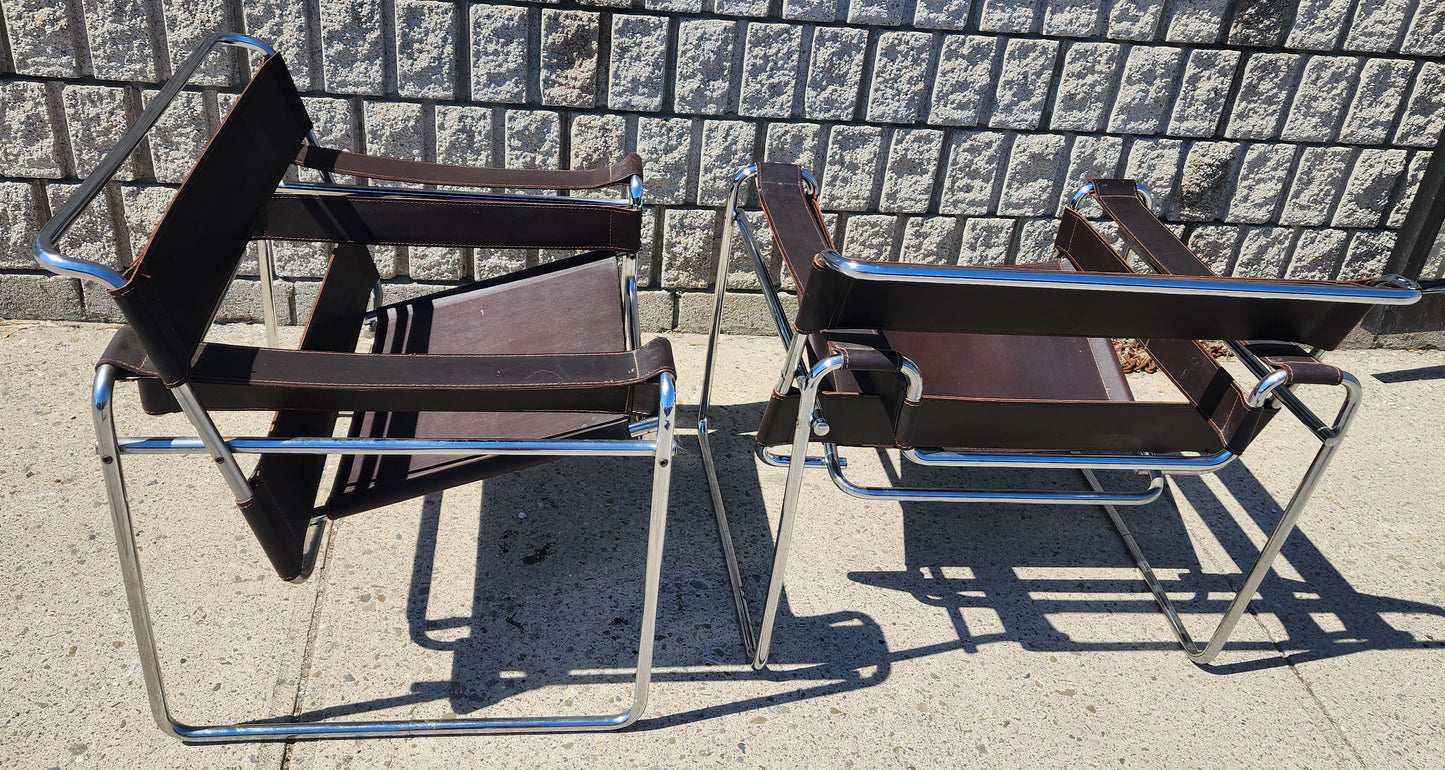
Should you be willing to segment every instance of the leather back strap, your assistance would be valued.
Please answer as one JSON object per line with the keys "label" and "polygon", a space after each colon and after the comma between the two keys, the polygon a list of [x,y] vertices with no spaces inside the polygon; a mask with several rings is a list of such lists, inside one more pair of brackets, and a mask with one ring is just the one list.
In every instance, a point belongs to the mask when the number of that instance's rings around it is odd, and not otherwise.
{"label": "leather back strap", "polygon": [[1121,233],[1150,265],[1160,272],[1173,275],[1210,276],[1215,275],[1175,234],[1150,212],[1138,194],[1135,181],[1125,179],[1101,179],[1093,181],[1096,197],[1105,214],[1117,223]]}
{"label": "leather back strap", "polygon": [[631,154],[617,163],[594,169],[514,169],[471,167],[374,156],[306,145],[301,148],[294,161],[299,166],[340,174],[395,181],[425,184],[495,188],[536,189],[594,189],[624,182],[634,175],[642,176],[643,160],[636,154]]}

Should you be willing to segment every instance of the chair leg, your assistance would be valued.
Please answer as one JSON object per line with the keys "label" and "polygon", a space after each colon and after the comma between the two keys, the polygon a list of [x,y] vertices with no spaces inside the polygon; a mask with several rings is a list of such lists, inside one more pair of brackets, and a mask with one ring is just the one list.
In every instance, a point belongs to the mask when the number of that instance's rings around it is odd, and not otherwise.
{"label": "chair leg", "polygon": [[[1132,534],[1114,505],[1103,505],[1125,545],[1133,557],[1150,591],[1164,613],[1190,660],[1200,665],[1210,663],[1222,649],[1259,587],[1295,525],[1341,443],[1358,405],[1361,393],[1359,383],[1347,374],[1344,383],[1347,395],[1333,426],[1320,434],[1322,445],[1316,454],[1244,580],[1206,644],[1202,647],[1196,645]],[[1096,491],[1103,490],[1092,470],[1084,469],[1082,474]]]}
{"label": "chair leg", "polygon": [[120,463],[120,450],[113,419],[113,386],[118,372],[104,364],[98,368],[93,389],[92,412],[112,516],[124,585],[153,717],[163,731],[191,744],[256,740],[285,740],[299,738],[379,737],[429,734],[433,735],[610,730],[626,727],[641,718],[647,705],[653,654],[662,555],[673,456],[676,398],[674,379],[665,373],[660,380],[659,416],[653,462],[653,479],[644,574],[643,608],[632,702],[626,711],[609,715],[573,717],[569,716],[462,718],[443,720],[400,720],[340,722],[258,722],[232,725],[194,726],[177,721],[170,713],[135,541],[133,524]]}

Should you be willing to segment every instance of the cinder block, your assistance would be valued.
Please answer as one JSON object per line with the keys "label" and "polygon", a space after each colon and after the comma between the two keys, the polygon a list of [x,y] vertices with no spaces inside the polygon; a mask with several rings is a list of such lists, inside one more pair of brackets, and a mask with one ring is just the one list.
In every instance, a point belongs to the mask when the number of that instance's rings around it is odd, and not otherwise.
{"label": "cinder block", "polygon": [[1273,221],[1294,165],[1296,147],[1292,145],[1252,145],[1246,150],[1240,165],[1233,196],[1228,204],[1224,218],[1225,222],[1259,224]]}
{"label": "cinder block", "polygon": [[852,24],[865,24],[881,26],[897,26],[902,24],[904,5],[903,0],[849,0],[848,11],[848,22]]}
{"label": "cinder block", "polygon": [[86,320],[77,279],[56,276],[26,274],[0,274],[0,318],[20,319],[67,320]]}
{"label": "cinder block", "polygon": [[923,129],[898,129],[894,135],[889,149],[878,209],[882,213],[922,213],[928,210],[939,165],[944,136],[942,131]]}
{"label": "cinder block", "polygon": [[526,267],[526,254],[525,250],[509,249],[475,249],[473,253],[473,279],[479,281],[502,276],[522,269]]}
{"label": "cinder block", "polygon": [[4,181],[0,183],[0,269],[32,269],[38,266],[32,254],[32,246],[40,225],[41,213],[30,183]]}
{"label": "cinder block", "polygon": [[124,227],[132,257],[139,257],[145,245],[175,194],[175,188],[148,184],[146,185],[121,185],[122,214],[119,220]]}
{"label": "cinder block", "polygon": [[1170,3],[1164,24],[1166,41],[1179,43],[1213,43],[1218,41],[1222,35],[1224,18],[1230,4],[1230,0],[1186,0]]}
{"label": "cinder block", "polygon": [[467,250],[462,248],[408,246],[408,274],[413,280],[426,281],[458,281],[467,276]]}
{"label": "cinder block", "polygon": [[1138,46],[1131,50],[1125,64],[1117,98],[1107,128],[1112,133],[1153,134],[1160,133],[1169,114],[1183,62],[1184,50],[1179,48]]}
{"label": "cinder block", "polygon": [[439,99],[452,99],[455,93],[456,4],[436,0],[394,0],[396,37],[397,81],[398,94],[405,97]]}
{"label": "cinder block", "polygon": [[1340,147],[1308,147],[1303,151],[1297,172],[1279,219],[1279,224],[1313,226],[1325,224],[1329,219],[1342,192],[1355,153],[1352,149]]}
{"label": "cinder block", "polygon": [[1050,0],[1044,10],[1042,29],[1045,36],[1087,38],[1095,36],[1099,31],[1103,22],[1100,0]]}
{"label": "cinder block", "polygon": [[520,103],[526,101],[530,41],[528,31],[527,9],[523,7],[474,4],[470,7],[471,60],[471,99],[480,102]]}
{"label": "cinder block", "polygon": [[809,119],[847,121],[855,118],[868,34],[860,29],[821,27],[815,30],[804,98],[804,113]]}
{"label": "cinder block", "polygon": [[823,127],[815,124],[770,123],[767,129],[764,157],[769,162],[794,163],[813,174],[819,174],[823,136]]}
{"label": "cinder block", "polygon": [[560,119],[558,113],[542,111],[507,110],[505,118],[506,135],[504,149],[504,166],[511,168],[560,168]]}
{"label": "cinder block", "polygon": [[[769,15],[769,0],[712,0],[713,11],[719,15],[732,16],[764,17]],[[695,5],[702,6],[701,0],[695,0]]]}
{"label": "cinder block", "polygon": [[1345,50],[1380,53],[1397,50],[1412,4],[1409,0],[1359,0],[1344,46]]}
{"label": "cinder block", "polygon": [[798,66],[802,43],[802,29],[795,25],[753,23],[748,26],[745,48],[739,114],[754,117],[787,117],[791,115],[798,79]]}
{"label": "cinder block", "polygon": [[1300,0],[1297,5],[1294,23],[1286,40],[1286,48],[1318,50],[1333,50],[1348,22],[1348,16],[1354,0]]}
{"label": "cinder block", "polygon": [[543,8],[541,24],[541,64],[540,75],[542,104],[552,106],[591,107],[595,104],[599,29],[599,14],[585,11],[561,11]]}
{"label": "cinder block", "polygon": [[1381,274],[1397,240],[1397,234],[1392,231],[1357,231],[1351,239],[1338,274],[1339,280],[1355,280],[1377,276]]}
{"label": "cinder block", "polygon": [[1240,228],[1230,225],[1217,225],[1206,224],[1195,227],[1189,235],[1188,244],[1191,251],[1216,275],[1229,275],[1234,261],[1235,253],[1242,238]]}
{"label": "cinder block", "polygon": [[1239,51],[1201,49],[1191,52],[1178,90],[1169,124],[1168,134],[1172,136],[1211,137],[1215,135],[1240,56]]}
{"label": "cinder block", "polygon": [[1186,221],[1208,221],[1219,219],[1223,206],[1229,198],[1229,184],[1235,175],[1235,169],[1241,154],[1240,144],[1228,142],[1200,142],[1193,145],[1187,154],[1180,186],[1175,218]]}
{"label": "cinder block", "polygon": [[654,255],[659,228],[660,210],[656,207],[649,207],[644,209],[641,219],[641,246],[637,254],[638,267],[637,272],[638,287],[650,287],[654,285],[653,272]]}
{"label": "cinder block", "polygon": [[1165,4],[1151,0],[1115,0],[1109,10],[1107,37],[1114,40],[1135,41],[1148,41],[1153,39],[1159,27]]}
{"label": "cinder block", "polygon": [[872,261],[891,261],[898,245],[897,238],[899,218],[895,216],[867,214],[851,215],[845,220],[842,252],[850,258]]}
{"label": "cinder block", "polygon": [[1227,36],[1229,45],[1249,47],[1273,47],[1281,45],[1290,17],[1291,4],[1280,0],[1242,0],[1235,7]]}
{"label": "cinder block", "polygon": [[[623,116],[611,114],[577,114],[572,119],[570,134],[570,168],[595,168],[617,162],[627,155],[627,121]],[[651,175],[644,173],[645,178]],[[609,197],[615,193],[608,193]]]}
{"label": "cinder block", "polygon": [[13,81],[0,83],[0,175],[15,177],[44,178],[61,178],[62,170],[59,162],[56,132],[52,124],[45,86],[35,82]]}
{"label": "cinder block", "polygon": [[1426,151],[1416,151],[1410,160],[1406,178],[1397,201],[1390,211],[1386,226],[1392,228],[1401,228],[1403,224],[1433,153]]}
{"label": "cinder block", "polygon": [[[355,151],[360,149],[359,119],[352,114],[352,104],[349,100],[320,97],[302,97],[303,104],[314,125],[313,129],[319,143],[324,147]],[[298,176],[305,181],[316,182],[323,179],[318,172],[307,169],[298,169]],[[335,181],[345,184],[355,183],[354,177],[338,176]]]}
{"label": "cinder block", "polygon": [[[230,3],[225,0],[160,0],[165,29],[166,44],[169,50],[171,72],[176,69],[208,36],[217,31],[235,29],[239,24],[232,21]],[[235,79],[228,47],[210,55],[189,81],[196,85],[231,85]]]}
{"label": "cinder block", "polygon": [[791,20],[806,21],[829,22],[833,21],[837,15],[838,0],[782,0],[782,17]]}
{"label": "cinder block", "polygon": [[700,158],[696,202],[699,206],[717,206],[725,203],[731,190],[733,178],[737,171],[753,163],[756,126],[753,122],[708,120],[704,122]]}
{"label": "cinder block", "polygon": [[363,107],[364,132],[366,151],[370,154],[414,160],[423,160],[422,106],[416,103],[404,102],[386,102],[367,100]]}
{"label": "cinder block", "polygon": [[1154,203],[1153,210],[1157,212],[1173,211],[1174,205],[1174,181],[1177,177],[1182,157],[1183,143],[1177,140],[1165,139],[1136,139],[1130,149],[1125,169],[1125,177],[1133,179],[1150,190]]}
{"label": "cinder block", "polygon": [[1307,63],[1281,138],[1286,141],[1305,141],[1328,142],[1334,139],[1360,71],[1361,60],[1350,57],[1314,56]]}
{"label": "cinder block", "polygon": [[1058,221],[1052,217],[1045,219],[1029,219],[1021,221],[1018,227],[1018,245],[1013,264],[1029,264],[1051,260],[1055,257],[1054,244],[1057,233]]}
{"label": "cinder block", "polygon": [[1058,130],[1096,132],[1101,130],[1109,105],[1113,98],[1122,47],[1109,43],[1079,43],[1071,46],[1065,55],[1063,69],[1051,119],[1051,128]]}
{"label": "cinder block", "polygon": [[1445,55],[1445,5],[1433,2],[1420,2],[1417,6],[1400,47],[1400,52],[1407,55],[1436,56]]}
{"label": "cinder block", "polygon": [[1011,33],[1018,34],[1027,33],[1033,29],[1038,4],[1038,0],[982,0],[979,21],[979,30],[986,32]]}
{"label": "cinder block", "polygon": [[84,320],[91,322],[104,323],[123,323],[125,318],[108,293],[101,285],[87,281],[79,281],[84,316]]}
{"label": "cinder block", "polygon": [[84,23],[72,17],[72,3],[58,3],[53,0],[6,0],[2,8],[12,57],[18,74],[44,77],[66,78],[80,76],[79,52],[74,47],[74,31]]}
{"label": "cinder block", "polygon": [[[311,56],[318,47],[316,30],[312,29],[308,14],[296,12],[295,0],[248,0],[241,4],[244,27],[246,33],[268,43],[284,57],[287,67],[298,89],[303,93],[321,85],[312,81]],[[144,27],[129,26],[118,33],[131,40],[144,42],[144,36],[134,34],[136,30]],[[142,9],[146,4],[122,4],[115,5]],[[259,64],[257,57],[252,56],[252,64]],[[145,49],[148,57],[150,48],[147,42]]]}
{"label": "cinder block", "polygon": [[1355,144],[1381,144],[1385,142],[1403,99],[1414,63],[1404,60],[1372,58],[1364,62],[1351,105],[1345,117],[1339,137],[1340,142]]}
{"label": "cinder block", "polygon": [[646,291],[638,293],[637,299],[638,309],[638,319],[641,333],[648,334],[673,331],[676,321],[676,297],[671,291]]}
{"label": "cinder block", "polygon": [[964,222],[957,264],[985,266],[1006,264],[1010,260],[1015,219],[970,218]]}
{"label": "cinder block", "polygon": [[1432,147],[1438,142],[1445,119],[1445,65],[1437,61],[1427,61],[1421,65],[1405,110],[1395,134],[1395,144],[1400,145],[1422,147]]}
{"label": "cinder block", "polygon": [[[156,54],[149,36],[152,12],[157,9],[150,3],[124,2],[92,2],[85,3],[83,19],[94,74],[98,79],[138,82],[156,82],[159,78],[156,66]],[[59,30],[49,30],[46,36],[59,36]],[[66,4],[51,3],[52,7]]]}
{"label": "cinder block", "polygon": [[1296,238],[1295,228],[1266,226],[1248,228],[1242,239],[1238,256],[1231,274],[1238,277],[1263,278],[1279,278],[1282,274]]}
{"label": "cinder block", "polygon": [[382,0],[319,0],[322,46],[322,67],[326,90],[332,93],[345,94],[382,95],[385,87],[383,61],[385,53],[382,20],[384,6]]}
{"label": "cinder block", "polygon": [[[720,331],[725,334],[776,335],[775,327],[765,299],[760,293],[730,293],[724,306]],[[685,292],[677,295],[677,319],[676,331],[688,333],[708,333],[711,328],[714,299],[712,292]],[[786,315],[794,316],[797,306],[796,295],[781,293],[777,295]]]}
{"label": "cinder block", "polygon": [[1056,211],[1059,198],[1058,186],[1067,155],[1067,139],[1058,135],[1022,135],[1016,138],[1008,160],[1008,166],[998,207],[998,213],[1007,216],[1036,216],[1051,215]]}
{"label": "cinder block", "polygon": [[677,50],[690,52],[687,56],[679,56],[675,76],[674,108],[677,112],[716,115],[726,112],[729,106],[729,90],[732,77],[733,54],[736,36],[736,23],[719,20],[685,20],[679,23]]}
{"label": "cinder block", "polygon": [[1061,212],[1062,208],[1083,185],[1096,179],[1116,177],[1122,153],[1123,139],[1109,136],[1078,136],[1074,140],[1067,171],[1064,177],[1064,184],[1060,191],[1056,213]]}
{"label": "cinder block", "polygon": [[699,13],[703,7],[703,0],[643,0],[642,4],[647,10],[683,13]]}
{"label": "cinder block", "polygon": [[953,136],[949,153],[949,163],[944,182],[939,211],[944,214],[957,215],[974,215],[992,213],[999,168],[1004,156],[1003,148],[1005,135],[994,132],[958,132]]}
{"label": "cinder block", "polygon": [[1292,256],[1286,270],[1285,277],[1291,279],[1318,280],[1328,280],[1335,276],[1344,257],[1348,236],[1344,230],[1305,230],[1301,232]]}
{"label": "cinder block", "polygon": [[669,289],[707,289],[712,283],[716,267],[717,232],[719,215],[715,210],[698,210],[668,209],[663,213],[662,286]]}
{"label": "cinder block", "polygon": [[668,66],[668,20],[663,17],[615,14],[612,18],[611,42],[607,101],[611,109],[656,112],[663,108],[664,87]]}
{"label": "cinder block", "polygon": [[968,25],[971,0],[917,0],[914,13],[913,26],[919,28],[949,30],[963,30]]}
{"label": "cinder block", "polygon": [[465,105],[437,105],[434,109],[436,160],[441,163],[475,166],[493,166],[492,140],[493,130],[492,109]]}
{"label": "cinder block", "polygon": [[654,204],[679,204],[687,202],[693,189],[689,175],[689,160],[692,150],[692,122],[683,118],[639,118],[637,125],[637,151],[646,162],[649,199]]}
{"label": "cinder block", "polygon": [[899,260],[904,262],[947,265],[956,263],[958,251],[959,221],[957,217],[941,216],[916,216],[910,218],[904,228],[904,232],[900,247]]}
{"label": "cinder block", "polygon": [[[107,197],[103,191],[84,211],[75,221],[58,244],[66,255],[98,263],[115,270],[120,270],[123,266],[118,247],[116,221]],[[53,213],[62,206],[78,191],[79,183],[66,183],[50,182],[44,186],[50,209]],[[33,269],[40,267],[30,254],[30,244],[26,244],[23,255],[28,263],[15,266]],[[30,235],[32,242],[36,234],[33,230]],[[132,256],[139,256],[139,252],[134,252]]]}
{"label": "cinder block", "polygon": [[824,208],[836,211],[863,211],[869,208],[882,150],[882,129],[870,126],[851,126],[835,125],[830,129],[822,188],[821,203]]}
{"label": "cinder block", "polygon": [[1255,53],[1246,62],[1240,88],[1224,136],[1233,139],[1271,139],[1277,136],[1289,94],[1293,93],[1293,85],[1301,68],[1302,57],[1290,54]]}
{"label": "cinder block", "polygon": [[989,99],[994,82],[993,64],[997,51],[997,37],[952,35],[945,38],[940,53],[928,122],[940,125],[974,126],[978,124],[982,107]]}
{"label": "cinder block", "polygon": [[[70,133],[70,143],[77,176],[83,178],[96,168],[100,161],[119,140],[130,123],[124,88],[106,86],[65,84],[61,88],[62,100]],[[134,157],[123,163],[113,178],[120,181],[135,180]]]}
{"label": "cinder block", "polygon": [[[182,91],[158,120],[155,127],[147,136],[152,165],[156,181],[171,184],[181,184],[210,140],[211,132],[204,95],[197,91]],[[159,91],[148,89],[141,94],[147,107]]]}
{"label": "cinder block", "polygon": [[995,109],[989,123],[992,128],[1034,129],[1038,126],[1048,93],[1058,47],[1057,41],[1016,39],[1007,42],[1003,58],[1003,66],[995,93]]}
{"label": "cinder block", "polygon": [[1406,154],[1405,150],[1364,149],[1356,160],[1330,223],[1333,227],[1370,228],[1378,227],[1388,209],[1391,196],[1406,169]]}
{"label": "cinder block", "polygon": [[928,81],[923,75],[927,70],[932,47],[932,34],[917,32],[887,32],[879,36],[873,63],[873,74],[868,102],[867,119],[874,122],[912,123],[917,119]]}

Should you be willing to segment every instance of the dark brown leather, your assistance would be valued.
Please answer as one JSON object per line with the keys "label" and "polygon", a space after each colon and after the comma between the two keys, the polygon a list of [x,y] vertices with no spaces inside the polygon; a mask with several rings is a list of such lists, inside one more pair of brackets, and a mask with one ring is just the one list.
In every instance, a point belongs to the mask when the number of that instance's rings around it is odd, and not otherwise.
{"label": "dark brown leather", "polygon": [[271,197],[257,219],[250,237],[279,240],[499,248],[547,248],[551,249],[637,251],[640,247],[641,212],[635,209],[574,198],[557,198],[552,201],[485,200],[471,201],[444,198],[386,197],[380,193],[333,195],[279,193]]}
{"label": "dark brown leather", "polygon": [[1127,179],[1093,179],[1095,196],[1104,212],[1118,225],[1120,233],[1130,242],[1145,260],[1159,272],[1172,275],[1213,276],[1213,272],[1166,226],[1151,213],[1138,193],[1135,181]]}
{"label": "dark brown leather", "polygon": [[1343,381],[1343,372],[1335,366],[1319,361],[1299,346],[1285,343],[1267,342],[1252,342],[1247,344],[1248,349],[1262,359],[1266,364],[1286,372],[1286,385],[1305,384],[1313,384],[1337,386]]}
{"label": "dark brown leather", "polygon": [[634,175],[642,176],[643,160],[636,154],[631,154],[617,163],[594,169],[512,169],[463,166],[375,156],[308,145],[303,146],[294,161],[297,165],[339,174],[413,183],[440,185],[524,189],[594,189],[624,182]]}
{"label": "dark brown leather", "polygon": [[111,293],[165,382],[172,386],[186,381],[188,365],[218,309],[246,247],[253,222],[312,126],[280,55],[271,57],[261,66],[203,152],[164,215],[139,259],[125,271],[126,284]]}

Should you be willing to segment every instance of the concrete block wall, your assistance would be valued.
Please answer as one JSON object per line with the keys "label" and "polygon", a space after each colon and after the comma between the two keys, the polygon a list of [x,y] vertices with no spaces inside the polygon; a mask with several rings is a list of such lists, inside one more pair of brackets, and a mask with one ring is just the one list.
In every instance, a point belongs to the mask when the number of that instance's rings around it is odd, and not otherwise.
{"label": "concrete block wall", "polygon": [[[1445,120],[1445,4],[1423,0],[639,0],[466,1],[454,0],[142,0],[126,3],[0,0],[0,317],[106,320],[116,316],[104,294],[35,270],[28,248],[38,224],[63,201],[201,36],[212,29],[237,29],[267,40],[285,55],[324,143],[353,150],[448,162],[535,167],[593,166],[636,150],[647,160],[648,210],[643,274],[647,328],[702,331],[721,231],[719,211],[735,169],[761,159],[799,162],[819,179],[828,221],[846,254],[932,263],[995,264],[1047,259],[1057,212],[1076,186],[1092,176],[1129,175],[1152,189],[1157,207],[1220,273],[1252,276],[1360,277],[1380,269]],[[77,254],[119,266],[130,261],[248,71],[240,54],[216,59],[73,231],[67,243]],[[383,272],[397,297],[545,261],[551,253],[446,249],[377,249]],[[280,248],[278,298],[288,321],[303,322],[325,257],[316,246]],[[754,296],[728,317],[730,329],[765,331],[762,303]],[[227,307],[224,317],[255,317],[253,260],[237,280],[250,294]],[[740,256],[724,278],[741,290],[759,288]]]}

